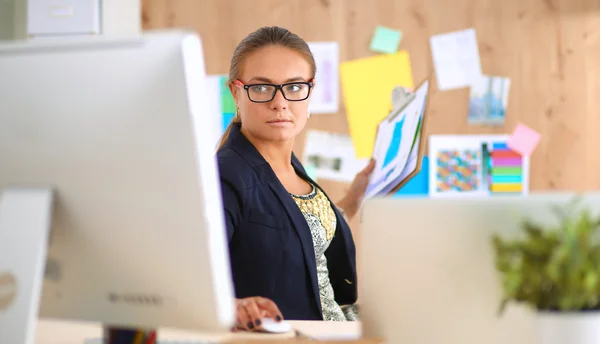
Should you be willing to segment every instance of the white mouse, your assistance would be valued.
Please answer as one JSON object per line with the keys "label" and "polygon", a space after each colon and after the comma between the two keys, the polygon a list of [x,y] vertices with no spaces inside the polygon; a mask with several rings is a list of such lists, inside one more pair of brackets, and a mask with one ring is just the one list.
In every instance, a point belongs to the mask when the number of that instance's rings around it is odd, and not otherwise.
{"label": "white mouse", "polygon": [[262,330],[265,332],[274,333],[284,333],[288,332],[292,330],[292,326],[288,323],[284,321],[280,321],[278,322],[276,321],[272,318],[262,318],[261,323]]}

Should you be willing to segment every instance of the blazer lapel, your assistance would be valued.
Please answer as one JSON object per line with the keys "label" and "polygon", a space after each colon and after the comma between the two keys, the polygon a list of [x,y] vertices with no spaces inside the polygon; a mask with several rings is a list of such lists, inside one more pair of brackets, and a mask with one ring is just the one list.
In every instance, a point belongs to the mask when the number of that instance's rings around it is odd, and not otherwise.
{"label": "blazer lapel", "polygon": [[313,240],[311,232],[307,222],[299,208],[287,191],[280,182],[278,180],[268,183],[277,196],[282,204],[285,208],[287,213],[290,217],[294,229],[297,233],[301,243],[305,263],[308,268],[308,270],[315,300],[320,313],[322,313],[316,268],[316,261]]}

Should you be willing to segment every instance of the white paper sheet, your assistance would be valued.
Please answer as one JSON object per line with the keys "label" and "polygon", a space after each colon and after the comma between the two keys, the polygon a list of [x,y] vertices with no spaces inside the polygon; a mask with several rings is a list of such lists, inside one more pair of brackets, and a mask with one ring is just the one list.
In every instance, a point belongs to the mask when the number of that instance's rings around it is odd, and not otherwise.
{"label": "white paper sheet", "polygon": [[353,145],[350,135],[339,134],[316,130],[311,130],[307,132],[305,143],[303,165],[313,170],[318,179],[327,179],[345,182],[351,182],[354,178],[368,163],[369,159],[356,159]]}
{"label": "white paper sheet", "polygon": [[426,81],[415,91],[413,100],[409,100],[408,105],[399,111],[403,104],[396,104],[393,112],[379,125],[373,156],[377,162],[374,171],[370,177],[365,198],[369,198],[378,195],[387,194],[403,181],[416,167],[418,160],[420,132],[417,132],[418,125],[424,114],[430,82]]}
{"label": "white paper sheet", "polygon": [[430,40],[433,61],[439,89],[443,91],[458,88],[467,87],[480,77],[482,73],[477,41],[475,29],[469,29],[432,36]]}
{"label": "white paper sheet", "polygon": [[339,46],[337,42],[311,42],[308,43],[315,60],[317,68],[317,72],[315,77],[316,85],[312,92],[309,109],[312,114],[337,113],[339,109]]}

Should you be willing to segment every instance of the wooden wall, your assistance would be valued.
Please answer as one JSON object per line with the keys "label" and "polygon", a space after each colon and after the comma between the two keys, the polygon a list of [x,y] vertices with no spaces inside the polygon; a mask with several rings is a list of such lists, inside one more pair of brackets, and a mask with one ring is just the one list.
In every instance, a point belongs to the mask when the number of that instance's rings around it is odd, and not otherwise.
{"label": "wooden wall", "polygon": [[[495,128],[467,125],[468,89],[437,92],[435,78],[430,101],[427,128],[428,134],[510,133],[518,120],[542,133],[542,138],[532,159],[531,190],[587,190],[600,188],[600,0],[142,0],[142,21],[144,29],[172,27],[182,27],[197,30],[203,38],[208,73],[227,73],[230,58],[236,44],[247,34],[263,25],[279,25],[287,28],[309,41],[339,41],[341,61],[373,55],[368,48],[372,33],[377,24],[399,29],[404,33],[400,48],[410,53],[415,83],[434,75],[429,44],[430,35],[472,27],[476,29],[484,74],[507,76],[512,80],[505,127]],[[308,123],[310,128],[346,133],[348,128],[342,105],[340,113],[333,115],[313,115]],[[343,196],[345,185],[332,182],[321,182],[334,199]],[[297,153],[301,155],[303,143],[303,137],[297,141]]]}

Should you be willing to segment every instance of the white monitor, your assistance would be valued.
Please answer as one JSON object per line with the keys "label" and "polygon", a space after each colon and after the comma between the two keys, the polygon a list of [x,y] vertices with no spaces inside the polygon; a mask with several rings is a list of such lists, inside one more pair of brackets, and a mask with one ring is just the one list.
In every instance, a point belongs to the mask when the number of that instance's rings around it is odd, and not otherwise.
{"label": "white monitor", "polygon": [[[526,344],[536,342],[534,312],[525,306],[511,303],[502,316],[497,313],[502,299],[500,276],[496,270],[491,239],[493,232],[507,239],[523,234],[521,225],[524,218],[543,224],[558,224],[559,220],[553,213],[551,205],[564,205],[573,200],[574,195],[569,193],[541,193],[523,197],[505,196],[480,199],[437,199],[419,198],[401,199],[381,198],[367,201],[363,209],[361,230],[369,235],[361,235],[359,246],[359,293],[361,301],[361,316],[364,336],[384,338],[391,343],[407,343],[416,344],[447,343]],[[585,205],[596,215],[600,213],[600,194],[586,194],[581,205]]]}
{"label": "white monitor", "polygon": [[44,231],[51,226],[39,316],[47,318],[76,319],[114,325],[149,328],[168,327],[211,331],[228,330],[235,322],[234,298],[215,152],[220,118],[208,117],[202,44],[198,36],[187,32],[165,31],[129,38],[102,37],[56,41],[6,42],[0,48],[0,343],[11,321],[37,311],[36,297],[45,263],[46,240]]}

